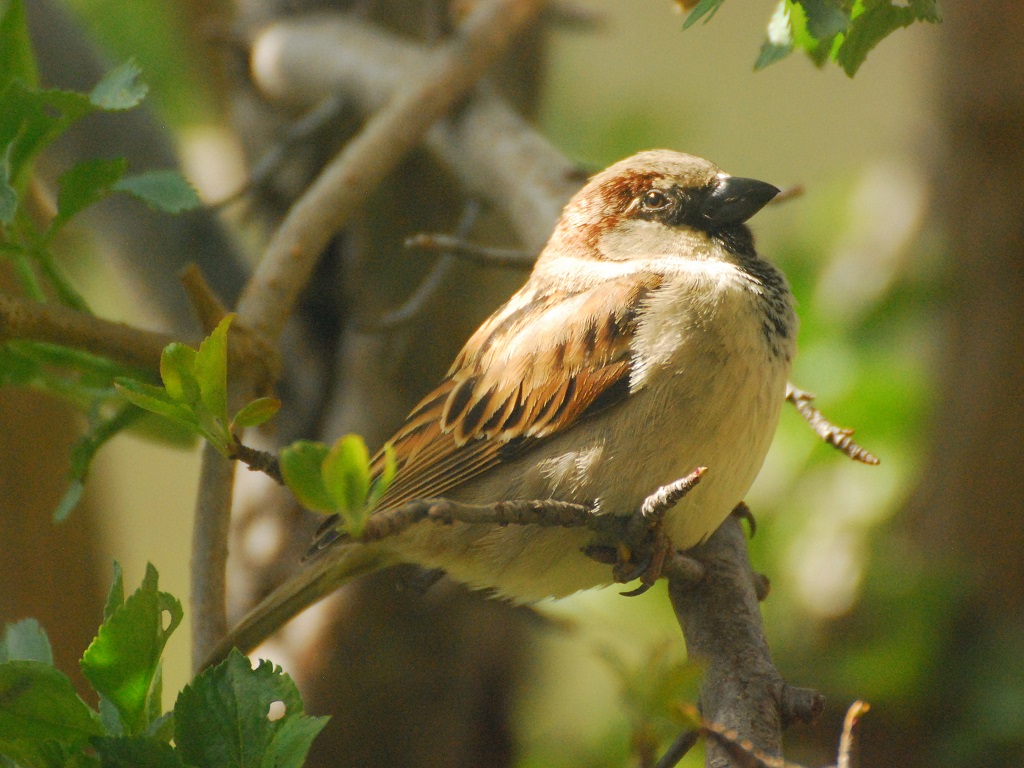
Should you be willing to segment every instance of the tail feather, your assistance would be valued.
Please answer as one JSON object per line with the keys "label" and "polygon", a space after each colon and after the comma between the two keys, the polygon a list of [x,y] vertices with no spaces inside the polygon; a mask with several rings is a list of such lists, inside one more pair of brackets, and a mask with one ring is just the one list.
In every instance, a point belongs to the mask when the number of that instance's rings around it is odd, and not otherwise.
{"label": "tail feather", "polygon": [[353,578],[385,567],[394,561],[387,551],[375,546],[357,546],[327,551],[305,563],[301,569],[281,584],[246,615],[218,644],[204,662],[204,668],[218,663],[227,657],[233,647],[247,654],[299,613]]}

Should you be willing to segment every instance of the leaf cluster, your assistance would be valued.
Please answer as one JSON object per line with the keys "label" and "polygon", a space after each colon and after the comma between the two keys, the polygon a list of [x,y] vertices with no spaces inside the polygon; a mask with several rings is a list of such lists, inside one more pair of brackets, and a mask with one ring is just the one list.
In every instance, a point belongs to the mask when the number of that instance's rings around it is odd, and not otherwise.
{"label": "leaf cluster", "polygon": [[[198,206],[198,195],[176,171],[151,171],[129,176],[124,158],[83,160],[59,176],[55,210],[51,216],[40,203],[33,175],[34,160],[76,122],[95,112],[119,112],[136,107],[146,95],[147,86],[139,80],[140,71],[131,60],[113,69],[88,93],[41,87],[26,23],[24,0],[10,0],[0,12],[0,258],[10,261],[24,295],[40,302],[57,301],[80,312],[90,313],[88,303],[63,272],[53,248],[57,234],[82,211],[115,193],[126,193],[159,210],[175,213]],[[137,423],[144,414],[117,395],[112,384],[114,376],[137,374],[107,360],[53,344],[20,340],[0,344],[0,384],[36,387],[68,399],[88,417],[88,431],[73,448],[68,490],[54,514],[58,520],[66,516],[79,500],[91,460],[98,449],[115,434]]]}
{"label": "leaf cluster", "polygon": [[[759,70],[786,57],[796,49],[802,49],[820,67],[830,60],[840,66],[852,78],[869,54],[881,41],[897,30],[918,22],[940,22],[935,0],[910,0],[898,3],[891,0],[779,0],[768,24],[766,37],[754,67]],[[694,3],[688,1],[680,4],[690,9],[682,29],[687,29],[703,18],[707,23],[726,0],[700,0]]]}
{"label": "leaf cluster", "polygon": [[115,578],[107,600],[103,624],[80,661],[81,671],[99,697],[99,712],[91,708],[76,693],[68,677],[53,667],[52,653],[45,632],[31,619],[8,625],[0,647],[0,765],[28,768],[118,768],[129,766],[148,768],[301,766],[312,741],[329,718],[307,716],[294,682],[271,663],[263,660],[254,670],[245,656],[234,650],[225,662],[200,674],[178,695],[172,711],[162,712],[161,656],[166,642],[182,620],[182,606],[175,597],[158,589],[158,572],[149,564],[141,587],[125,599],[121,570],[115,562]]}
{"label": "leaf cluster", "polygon": [[272,417],[280,407],[280,401],[269,397],[259,398],[250,402],[229,419],[227,386],[228,332],[234,314],[225,316],[210,335],[195,349],[182,343],[173,343],[164,348],[161,356],[160,371],[163,387],[155,386],[129,377],[118,377],[114,383],[115,388],[127,400],[138,407],[163,417],[205,439],[227,458],[233,457],[236,446],[235,430],[260,425]]}
{"label": "leaf cluster", "polygon": [[390,444],[385,445],[382,455],[382,467],[375,472],[365,443],[360,436],[351,434],[339,438],[332,446],[320,442],[297,441],[280,452],[280,465],[285,482],[304,506],[321,513],[339,515],[349,536],[356,539],[362,534],[367,519],[394,479],[397,467],[395,452]]}

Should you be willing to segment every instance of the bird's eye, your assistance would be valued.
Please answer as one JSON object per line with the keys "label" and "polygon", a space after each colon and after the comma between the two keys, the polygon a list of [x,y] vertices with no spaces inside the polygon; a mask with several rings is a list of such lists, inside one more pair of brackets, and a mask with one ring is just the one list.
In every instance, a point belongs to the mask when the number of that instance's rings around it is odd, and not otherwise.
{"label": "bird's eye", "polygon": [[648,211],[660,211],[669,207],[672,203],[671,198],[665,193],[656,189],[652,189],[645,193],[641,202],[644,209]]}

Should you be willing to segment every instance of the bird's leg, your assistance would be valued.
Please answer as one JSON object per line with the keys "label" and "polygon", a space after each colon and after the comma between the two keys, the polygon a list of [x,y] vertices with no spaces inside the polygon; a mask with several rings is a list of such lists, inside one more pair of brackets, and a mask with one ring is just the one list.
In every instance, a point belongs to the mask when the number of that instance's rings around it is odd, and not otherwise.
{"label": "bird's leg", "polygon": [[[669,555],[673,553],[672,543],[663,528],[664,515],[699,483],[707,468],[699,467],[686,477],[660,488],[647,497],[639,509],[626,521],[622,537],[617,548],[617,558],[613,565],[613,577],[617,583],[625,583],[640,578],[642,584],[635,589],[621,594],[633,596],[645,593],[662,575]],[[672,559],[686,556],[675,553]]]}

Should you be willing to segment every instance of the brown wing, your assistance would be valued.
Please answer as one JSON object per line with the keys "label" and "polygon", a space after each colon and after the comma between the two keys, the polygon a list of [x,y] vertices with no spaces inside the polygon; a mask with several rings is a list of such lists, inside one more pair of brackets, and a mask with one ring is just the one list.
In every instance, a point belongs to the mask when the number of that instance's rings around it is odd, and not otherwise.
{"label": "brown wing", "polygon": [[[639,277],[634,274],[579,292],[541,292],[531,281],[478,329],[454,362],[444,381],[415,407],[390,441],[399,460],[396,478],[380,502],[379,508],[392,508],[411,499],[437,497],[581,420],[629,395],[631,348],[639,306],[646,296],[662,282],[655,273]],[[374,456],[373,472],[380,472],[384,454]],[[328,532],[315,548],[327,545]]]}

